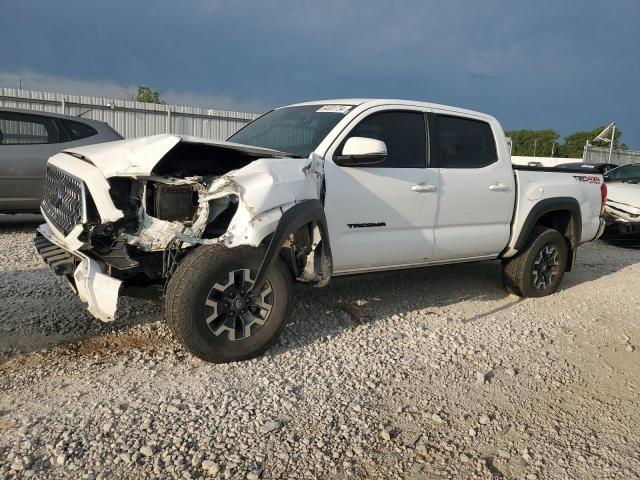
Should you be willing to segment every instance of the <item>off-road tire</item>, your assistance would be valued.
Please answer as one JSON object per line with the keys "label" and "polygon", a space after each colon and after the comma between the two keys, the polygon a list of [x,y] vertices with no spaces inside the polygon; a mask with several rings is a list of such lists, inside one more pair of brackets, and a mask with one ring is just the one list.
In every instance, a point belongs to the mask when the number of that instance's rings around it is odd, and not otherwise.
{"label": "off-road tire", "polygon": [[[536,227],[533,232],[525,249],[515,257],[503,261],[503,284],[508,292],[523,297],[540,297],[549,295],[557,291],[564,275],[567,263],[568,249],[566,241],[559,231],[544,227]],[[547,286],[537,288],[534,284],[534,265],[538,257],[546,246],[556,252],[558,265],[556,273]]]}
{"label": "off-road tire", "polygon": [[291,291],[291,279],[282,260],[277,259],[267,276],[267,281],[273,290],[272,308],[267,320],[256,333],[240,340],[231,341],[228,335],[215,335],[206,323],[207,314],[205,303],[209,297],[212,286],[218,282],[229,272],[239,269],[250,269],[253,273],[258,271],[265,253],[264,249],[240,246],[233,248],[227,248],[222,245],[202,245],[187,256],[176,269],[167,286],[165,302],[165,314],[166,320],[175,338],[191,353],[197,357],[208,362],[223,363],[250,359],[261,355],[274,343],[284,328],[290,307]]}

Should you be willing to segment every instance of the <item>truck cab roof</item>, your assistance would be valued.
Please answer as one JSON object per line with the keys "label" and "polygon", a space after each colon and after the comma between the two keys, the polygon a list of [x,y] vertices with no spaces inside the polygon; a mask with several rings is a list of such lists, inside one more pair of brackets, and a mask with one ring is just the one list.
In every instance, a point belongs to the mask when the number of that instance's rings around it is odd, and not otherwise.
{"label": "truck cab roof", "polygon": [[453,114],[461,114],[498,121],[492,116],[482,112],[466,109],[458,107],[429,102],[414,100],[384,98],[343,98],[341,99],[333,99],[317,100],[293,104],[286,106],[289,107],[315,105],[346,105],[359,107],[363,110],[375,107],[388,105],[409,106],[427,108],[447,111]]}

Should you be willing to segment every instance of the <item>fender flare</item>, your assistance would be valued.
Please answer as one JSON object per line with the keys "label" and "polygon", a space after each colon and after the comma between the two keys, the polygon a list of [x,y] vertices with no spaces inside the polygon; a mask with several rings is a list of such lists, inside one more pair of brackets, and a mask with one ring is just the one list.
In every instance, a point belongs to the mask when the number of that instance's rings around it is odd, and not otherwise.
{"label": "fender flare", "polygon": [[276,229],[272,236],[266,253],[259,270],[252,288],[253,293],[260,291],[266,280],[266,276],[278,257],[281,247],[288,236],[303,226],[314,222],[318,227],[321,235],[322,243],[322,253],[325,259],[323,266],[327,271],[322,271],[327,280],[332,275],[332,257],[327,224],[325,213],[321,202],[316,199],[310,199],[302,201],[285,211],[278,222]]}
{"label": "fender flare", "polygon": [[520,233],[515,243],[513,248],[518,251],[522,250],[526,245],[535,226],[543,215],[556,211],[569,211],[571,215],[570,225],[571,235],[567,237],[570,243],[570,250],[567,265],[567,271],[571,270],[575,260],[576,251],[577,247],[580,243],[582,232],[582,222],[580,206],[577,200],[571,197],[558,197],[541,200],[533,207],[526,218]]}
{"label": "fender flare", "polygon": [[558,197],[556,198],[544,199],[539,202],[532,208],[523,224],[523,227],[514,246],[515,250],[521,250],[526,244],[534,227],[541,217],[548,213],[556,211],[570,211],[572,215],[573,239],[573,247],[577,246],[580,242],[582,230],[582,224],[580,207],[578,202],[575,198],[569,197]]}

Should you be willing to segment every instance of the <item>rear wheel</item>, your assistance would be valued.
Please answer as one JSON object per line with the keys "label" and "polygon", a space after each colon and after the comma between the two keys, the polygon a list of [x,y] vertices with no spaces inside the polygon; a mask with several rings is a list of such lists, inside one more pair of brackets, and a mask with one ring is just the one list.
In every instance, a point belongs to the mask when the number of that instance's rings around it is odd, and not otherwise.
{"label": "rear wheel", "polygon": [[543,227],[536,227],[526,248],[516,257],[503,261],[503,282],[508,292],[524,297],[539,297],[548,295],[557,291],[564,275],[567,263],[568,248],[565,239],[557,230]]}
{"label": "rear wheel", "polygon": [[264,250],[247,247],[229,249],[221,245],[209,245],[199,247],[180,264],[168,283],[165,307],[167,321],[176,338],[194,355],[206,361],[217,363],[246,360],[260,355],[270,347],[284,328],[291,296],[291,283],[288,273],[281,261],[276,262],[267,276],[266,282],[259,293],[253,295],[251,291],[264,254]]}

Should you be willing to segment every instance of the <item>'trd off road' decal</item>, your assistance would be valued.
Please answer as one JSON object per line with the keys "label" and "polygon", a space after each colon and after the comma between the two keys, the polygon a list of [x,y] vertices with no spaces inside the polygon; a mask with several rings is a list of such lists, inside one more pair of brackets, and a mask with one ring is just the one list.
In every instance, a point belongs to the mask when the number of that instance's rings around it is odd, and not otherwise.
{"label": "'trd off road' decal", "polygon": [[596,176],[588,175],[573,175],[573,176],[578,182],[583,183],[600,184],[601,182],[600,177]]}

